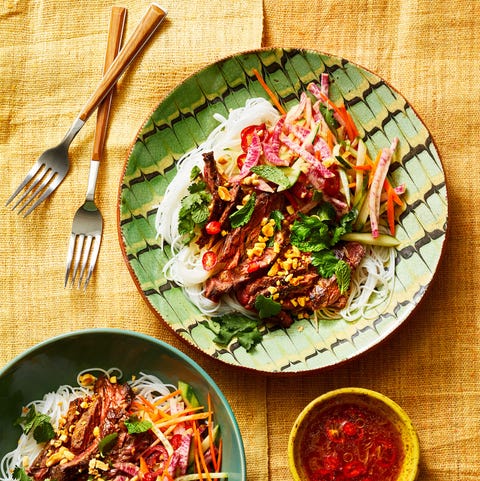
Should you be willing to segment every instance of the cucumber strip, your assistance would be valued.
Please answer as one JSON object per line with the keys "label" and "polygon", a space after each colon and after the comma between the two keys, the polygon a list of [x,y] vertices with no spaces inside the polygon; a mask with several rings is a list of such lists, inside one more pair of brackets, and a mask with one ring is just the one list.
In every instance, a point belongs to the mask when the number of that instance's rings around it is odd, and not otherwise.
{"label": "cucumber strip", "polygon": [[345,234],[341,237],[341,240],[346,241],[355,241],[364,244],[375,245],[389,247],[397,247],[400,243],[396,238],[387,234],[380,234],[376,239],[369,233],[363,233],[353,232]]}

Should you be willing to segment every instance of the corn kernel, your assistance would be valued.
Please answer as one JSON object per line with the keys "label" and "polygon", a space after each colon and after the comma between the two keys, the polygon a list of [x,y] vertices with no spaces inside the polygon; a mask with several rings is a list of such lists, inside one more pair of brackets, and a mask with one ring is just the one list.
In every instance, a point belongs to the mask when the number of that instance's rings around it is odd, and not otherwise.
{"label": "corn kernel", "polygon": [[268,238],[273,236],[274,232],[273,226],[269,223],[266,223],[262,228],[262,234]]}
{"label": "corn kernel", "polygon": [[298,300],[298,304],[302,307],[304,307],[306,303],[305,301],[306,301],[305,297],[299,297]]}
{"label": "corn kernel", "polygon": [[293,207],[294,206],[288,205],[286,208],[287,211],[290,215],[294,213],[295,211]]}
{"label": "corn kernel", "polygon": [[231,200],[231,196],[229,190],[224,186],[219,186],[217,190],[219,196],[221,200],[225,201],[229,201]]}
{"label": "corn kernel", "polygon": [[288,274],[285,278],[285,281],[289,283],[293,277],[293,273]]}
{"label": "corn kernel", "polygon": [[278,242],[274,242],[273,247],[274,252],[276,253],[280,253],[280,246]]}
{"label": "corn kernel", "polygon": [[270,286],[269,285],[268,290],[271,293],[269,294],[274,294],[279,290],[274,286]]}
{"label": "corn kernel", "polygon": [[295,299],[291,299],[291,302],[294,307],[297,307],[298,305],[297,301]]}

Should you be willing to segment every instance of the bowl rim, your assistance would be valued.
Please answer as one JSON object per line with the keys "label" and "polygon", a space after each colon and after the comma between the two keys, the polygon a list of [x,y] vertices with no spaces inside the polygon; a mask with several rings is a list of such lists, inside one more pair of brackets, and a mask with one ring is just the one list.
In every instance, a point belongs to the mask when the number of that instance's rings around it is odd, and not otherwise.
{"label": "bowl rim", "polygon": [[304,481],[299,474],[295,460],[295,453],[294,451],[296,435],[299,427],[312,410],[317,406],[343,395],[359,395],[379,401],[396,414],[400,421],[405,427],[408,434],[410,447],[409,452],[413,462],[413,466],[410,477],[404,480],[399,478],[399,481],[413,481],[417,478],[420,455],[420,448],[418,436],[409,416],[401,406],[387,396],[377,391],[360,387],[344,387],[329,391],[315,398],[306,405],[299,414],[296,419],[289,434],[287,451],[290,471],[295,481]]}
{"label": "bowl rim", "polygon": [[35,344],[16,356],[0,369],[0,378],[8,374],[10,370],[14,368],[17,363],[21,362],[33,353],[55,343],[74,336],[105,335],[103,334],[123,335],[129,337],[133,337],[146,342],[155,344],[177,356],[201,375],[215,392],[224,406],[228,417],[233,425],[233,437],[239,447],[239,461],[241,468],[240,475],[242,480],[246,480],[247,473],[246,468],[246,458],[245,449],[238,422],[232,409],[227,399],[217,384],[209,374],[193,359],[179,349],[162,340],[149,335],[135,331],[118,328],[85,328],[87,329],[74,330],[63,333],[46,339]]}

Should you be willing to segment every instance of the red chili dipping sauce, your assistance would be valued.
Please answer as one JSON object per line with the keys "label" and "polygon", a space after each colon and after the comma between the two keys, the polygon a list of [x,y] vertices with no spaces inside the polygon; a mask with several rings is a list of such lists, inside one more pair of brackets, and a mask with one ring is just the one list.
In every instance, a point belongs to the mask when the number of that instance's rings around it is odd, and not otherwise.
{"label": "red chili dipping sauce", "polygon": [[401,434],[394,424],[381,414],[367,408],[351,404],[341,404],[327,409],[313,416],[303,436],[300,447],[301,461],[309,481],[397,481],[404,457]]}

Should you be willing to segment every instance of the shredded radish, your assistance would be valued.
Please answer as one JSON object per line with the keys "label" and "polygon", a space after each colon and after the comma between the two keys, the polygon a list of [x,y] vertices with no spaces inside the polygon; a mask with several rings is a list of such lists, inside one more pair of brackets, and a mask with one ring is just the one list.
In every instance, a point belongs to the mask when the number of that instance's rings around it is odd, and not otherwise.
{"label": "shredded radish", "polygon": [[371,228],[373,237],[376,238],[379,236],[379,219],[381,196],[382,189],[390,166],[391,160],[398,143],[398,138],[395,138],[392,142],[390,148],[384,148],[375,171],[369,195],[369,204]]}

